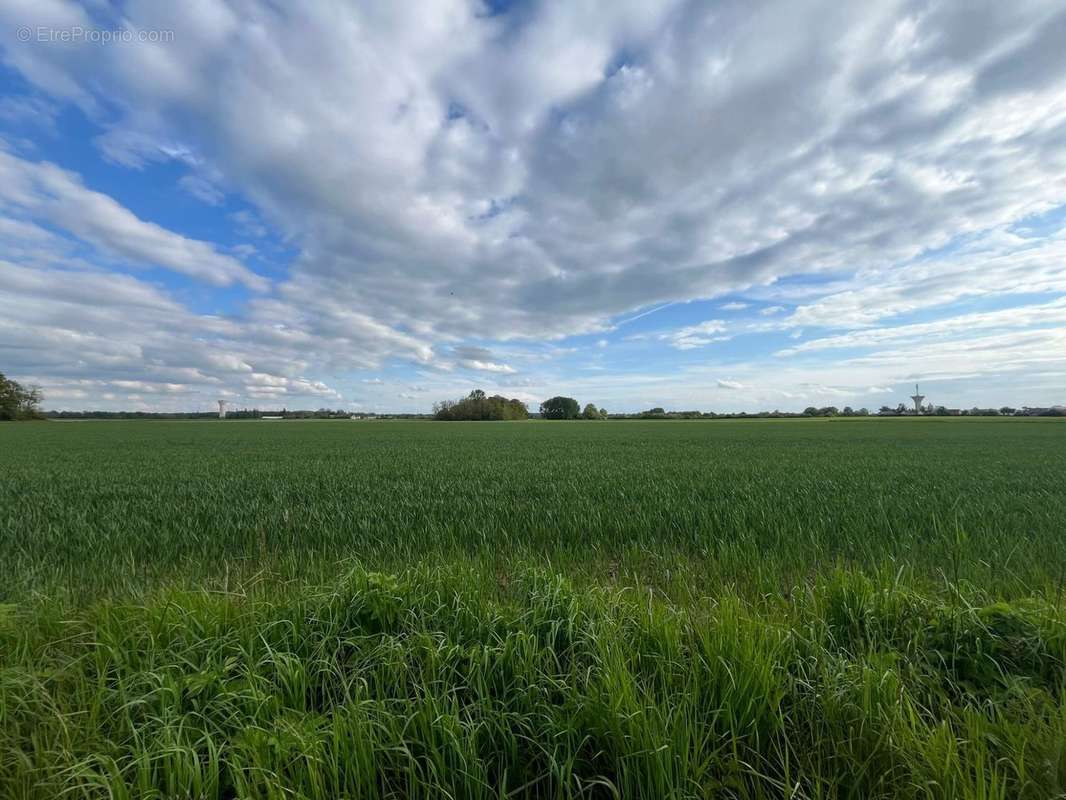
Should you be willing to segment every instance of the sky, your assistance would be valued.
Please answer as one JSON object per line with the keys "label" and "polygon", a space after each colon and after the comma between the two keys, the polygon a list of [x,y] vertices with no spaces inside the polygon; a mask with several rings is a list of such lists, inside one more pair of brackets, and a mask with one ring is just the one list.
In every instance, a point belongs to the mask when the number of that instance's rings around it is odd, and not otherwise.
{"label": "sky", "polygon": [[220,398],[237,408],[428,412],[434,402],[479,388],[531,403],[562,393],[610,410],[799,410],[809,405],[872,408],[906,402],[916,381],[931,403],[952,407],[1066,404],[1066,11],[1061,2],[889,0],[868,3],[635,0],[545,2],[448,0],[280,3],[269,0],[147,1],[3,0],[0,4],[0,372],[43,389],[46,409],[210,410]]}

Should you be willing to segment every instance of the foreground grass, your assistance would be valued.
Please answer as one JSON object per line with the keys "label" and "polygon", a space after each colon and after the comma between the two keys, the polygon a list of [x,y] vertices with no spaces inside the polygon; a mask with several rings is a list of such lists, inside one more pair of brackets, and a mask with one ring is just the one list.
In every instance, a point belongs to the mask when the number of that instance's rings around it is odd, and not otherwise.
{"label": "foreground grass", "polygon": [[1041,798],[1066,796],[1066,612],[1062,596],[1066,426],[1050,422],[864,421],[471,425],[419,423],[125,423],[23,426],[0,433],[0,774],[2,797],[788,797]]}
{"label": "foreground grass", "polygon": [[144,603],[101,603],[73,619],[40,613],[30,620],[10,613],[0,638],[5,660],[0,679],[0,792],[6,797],[410,797],[828,797],[1045,798],[1059,795],[1066,784],[1066,717],[1062,701],[1066,639],[1061,614],[1041,603],[972,607],[963,602],[948,605],[842,571],[818,580],[808,593],[755,612],[738,598],[724,597],[702,608],[683,609],[632,591],[576,588],[564,579],[532,570],[484,588],[477,573],[421,568],[397,577],[356,571],[327,588],[271,596],[164,593]]}

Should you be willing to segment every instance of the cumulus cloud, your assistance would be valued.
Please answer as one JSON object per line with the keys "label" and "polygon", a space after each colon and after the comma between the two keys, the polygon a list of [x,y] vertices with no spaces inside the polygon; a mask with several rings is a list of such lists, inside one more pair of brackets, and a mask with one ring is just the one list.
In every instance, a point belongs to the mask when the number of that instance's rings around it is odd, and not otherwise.
{"label": "cumulus cloud", "polygon": [[1028,329],[1042,327],[1066,327],[1066,297],[1048,303],[1009,308],[997,311],[962,314],[926,323],[915,323],[888,327],[863,329],[835,336],[814,339],[777,352],[782,356],[827,349],[864,348],[893,344],[929,341],[962,336],[970,339],[991,329]]}
{"label": "cumulus cloud", "polygon": [[681,350],[687,350],[702,347],[715,342],[726,341],[732,337],[725,335],[718,335],[727,330],[726,324],[720,320],[709,320],[704,322],[682,328],[660,335],[660,339],[669,342],[671,346]]}
{"label": "cumulus cloud", "polygon": [[122,405],[130,392],[157,408],[188,408],[223,396],[246,401],[269,394],[290,396],[295,399],[338,398],[340,393],[323,381],[305,376],[311,360],[300,344],[263,344],[270,339],[256,322],[232,320],[193,313],[156,287],[134,277],[91,268],[27,267],[0,260],[0,361],[7,371],[42,386],[49,406],[85,405],[87,400]]}
{"label": "cumulus cloud", "polygon": [[156,266],[182,273],[215,285],[228,285],[238,281],[256,290],[265,290],[269,283],[233,258],[222,254],[209,243],[185,237],[153,223],[143,221],[107,195],[86,188],[77,175],[46,162],[30,162],[5,151],[0,141],[0,211],[16,217],[26,216],[60,228],[104,252],[135,266]]}
{"label": "cumulus cloud", "polygon": [[[929,14],[909,3],[845,7],[809,2],[759,9],[742,4],[714,7],[701,3],[619,3],[594,12],[545,4],[514,20],[483,15],[478,4],[450,0],[426,6],[315,7],[295,24],[284,9],[249,2],[238,17],[227,6],[208,4],[180,13],[150,3],[131,8],[128,23],[143,28],[176,26],[181,48],[150,42],[115,53],[11,46],[11,58],[29,77],[83,102],[105,86],[139,106],[114,126],[159,140],[166,129],[253,194],[277,221],[308,245],[297,270],[319,278],[366,276],[345,298],[392,320],[415,316],[436,328],[462,334],[488,319],[513,336],[546,329],[561,334],[589,328],[641,301],[708,295],[732,286],[766,282],[796,267],[835,269],[856,261],[888,263],[958,234],[1061,200],[1066,173],[1040,159],[1002,158],[1025,136],[1030,153],[1057,147],[1065,99],[1054,79],[1037,86],[988,84],[992,60],[1052,46],[1032,33],[1048,23],[1050,9],[1040,4],[958,20],[944,10]],[[1024,119],[1004,115],[1005,104],[1023,90],[1031,100]],[[102,59],[90,73],[74,68],[91,57]]]}
{"label": "cumulus cloud", "polygon": [[[531,3],[494,15],[475,1],[291,5],[264,2],[132,3],[122,6],[6,2],[0,10],[2,56],[51,106],[73,103],[102,131],[96,143],[107,160],[136,169],[166,159],[195,170],[180,185],[207,203],[223,202],[220,185],[254,207],[226,216],[234,230],[259,238],[275,230],[296,255],[274,287],[222,248],[146,221],[66,168],[0,151],[0,204],[12,237],[19,236],[19,265],[48,277],[70,236],[129,266],[156,266],[213,285],[241,284],[264,293],[226,320],[169,308],[165,316],[202,353],[201,341],[226,341],[225,355],[260,372],[288,378],[335,375],[396,359],[508,375],[517,370],[499,357],[459,352],[463,341],[545,340],[607,330],[621,314],[740,291],[764,304],[765,329],[857,329],[880,325],[884,318],[973,298],[1066,291],[1060,241],[1030,241],[1011,226],[1066,203],[1066,80],[1060,39],[1066,15],[1055,2],[950,3],[898,0],[871,5],[812,0],[773,4],[625,0],[605,5]],[[43,313],[38,332],[53,342],[74,334],[136,362],[163,324],[142,316],[114,343],[110,309],[82,308],[71,300],[71,323]],[[19,26],[173,29],[174,41],[55,47],[14,39]],[[679,352],[706,347],[735,333],[714,319],[656,339]],[[160,362],[228,380],[229,369],[200,356]],[[823,343],[790,349],[790,357],[842,347]],[[22,115],[29,99],[4,103],[0,115]],[[855,346],[881,347],[890,340],[867,337]],[[315,382],[272,387],[315,392]],[[109,279],[89,263],[99,292]]]}
{"label": "cumulus cloud", "polygon": [[508,364],[499,362],[490,349],[473,346],[459,346],[451,349],[457,360],[458,366],[468,369],[483,372],[507,374],[514,374],[517,370]]}

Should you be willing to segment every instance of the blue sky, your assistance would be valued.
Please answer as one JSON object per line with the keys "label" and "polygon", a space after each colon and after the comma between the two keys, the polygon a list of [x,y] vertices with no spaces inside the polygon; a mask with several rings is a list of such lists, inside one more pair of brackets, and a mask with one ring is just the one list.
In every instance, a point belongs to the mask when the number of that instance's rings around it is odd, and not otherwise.
{"label": "blue sky", "polygon": [[48,408],[207,409],[220,397],[239,407],[419,411],[478,387],[532,403],[560,392],[620,412],[656,406],[709,410],[801,409],[808,405],[895,406],[918,381],[931,401],[950,406],[1066,403],[1066,51],[1060,45],[1066,17],[1059,3],[787,2],[491,3],[444,0],[422,4],[324,2],[300,9],[256,0],[203,0],[188,4],[9,0],[0,7],[0,371],[43,388]]}

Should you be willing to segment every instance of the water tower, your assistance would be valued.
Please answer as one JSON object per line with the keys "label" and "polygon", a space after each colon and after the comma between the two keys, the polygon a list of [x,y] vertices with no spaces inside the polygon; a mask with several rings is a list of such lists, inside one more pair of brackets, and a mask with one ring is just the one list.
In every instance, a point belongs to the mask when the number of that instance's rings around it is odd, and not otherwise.
{"label": "water tower", "polygon": [[915,411],[916,415],[921,414],[922,411],[921,404],[925,397],[919,393],[918,383],[915,386],[915,395],[911,396],[911,398],[915,405]]}
{"label": "water tower", "polygon": [[223,400],[218,400],[219,416],[220,419],[224,419],[226,416],[226,412],[225,407],[227,402]]}

